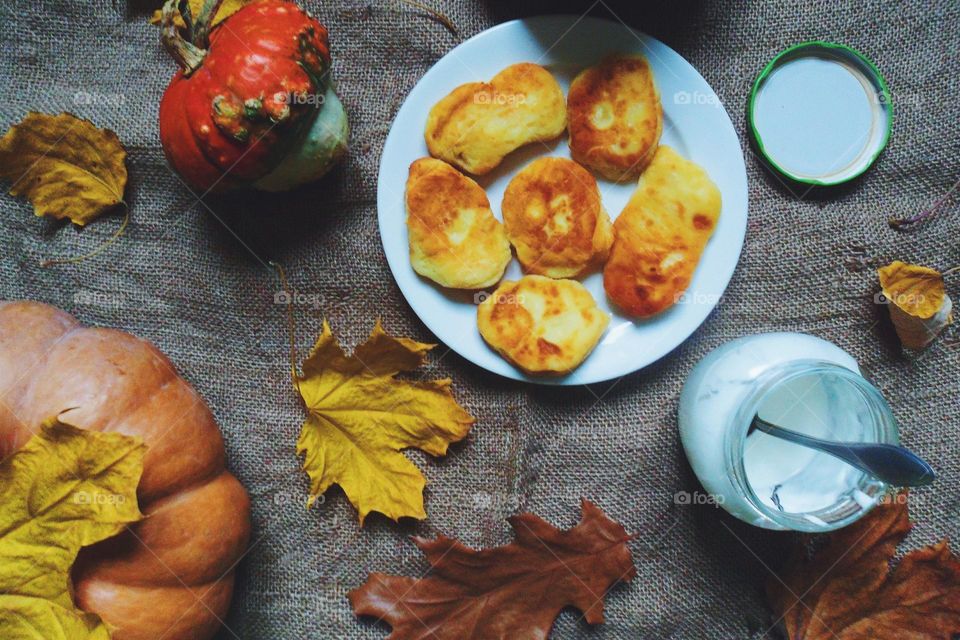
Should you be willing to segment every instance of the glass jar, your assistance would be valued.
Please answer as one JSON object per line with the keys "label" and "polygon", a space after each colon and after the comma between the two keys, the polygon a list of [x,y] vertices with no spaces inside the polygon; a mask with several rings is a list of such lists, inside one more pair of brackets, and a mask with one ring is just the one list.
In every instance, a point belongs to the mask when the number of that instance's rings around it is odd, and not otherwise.
{"label": "glass jar", "polygon": [[682,443],[694,472],[716,503],[746,522],[769,529],[821,532],[840,528],[860,518],[876,505],[889,488],[883,483],[832,456],[749,429],[755,414],[786,429],[837,442],[871,442],[899,444],[898,428],[891,409],[879,391],[862,376],[855,360],[838,346],[813,336],[795,333],[771,333],[743,337],[713,350],[692,370],[680,394],[679,425]]}

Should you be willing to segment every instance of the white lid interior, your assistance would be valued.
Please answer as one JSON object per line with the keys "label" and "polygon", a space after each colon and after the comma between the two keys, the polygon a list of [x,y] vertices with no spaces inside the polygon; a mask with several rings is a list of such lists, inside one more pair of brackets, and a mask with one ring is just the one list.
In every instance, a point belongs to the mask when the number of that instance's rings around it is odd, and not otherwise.
{"label": "white lid interior", "polygon": [[753,124],[764,153],[777,169],[791,178],[833,184],[844,182],[863,172],[873,161],[885,145],[892,115],[889,100],[878,74],[853,52],[810,46],[783,58],[761,82],[753,99]]}

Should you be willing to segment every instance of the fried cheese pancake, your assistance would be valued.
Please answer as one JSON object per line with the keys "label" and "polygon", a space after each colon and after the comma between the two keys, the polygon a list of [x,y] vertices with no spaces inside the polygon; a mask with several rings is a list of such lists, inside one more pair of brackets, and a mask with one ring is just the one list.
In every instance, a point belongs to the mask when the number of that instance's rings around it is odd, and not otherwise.
{"label": "fried cheese pancake", "polygon": [[482,175],[496,167],[507,154],[528,143],[553,139],[562,134],[566,126],[566,106],[561,88],[549,71],[534,63],[519,63],[503,69],[488,83],[475,82],[461,85],[434,105],[427,118],[425,137],[430,154],[472,174]]}
{"label": "fried cheese pancake", "polygon": [[635,180],[649,163],[657,147],[663,129],[663,117],[661,101],[648,60],[640,55],[614,55],[578,74],[571,85],[568,96],[569,144],[573,159],[613,182]]}
{"label": "fried cheese pancake", "polygon": [[652,316],[673,305],[688,287],[701,255],[718,222],[721,210],[721,193],[706,172],[698,165],[683,158],[670,147],[661,146],[641,178],[631,199],[614,223],[614,244],[604,270],[604,287],[609,298],[626,313],[638,317]]}
{"label": "fried cheese pancake", "polygon": [[606,259],[613,240],[612,225],[602,203],[596,180],[587,170],[571,160],[555,157],[545,157],[534,161],[518,173],[507,186],[502,203],[503,218],[508,238],[516,250],[518,258],[525,272],[556,278],[570,278],[577,277],[603,264]]}
{"label": "fried cheese pancake", "polygon": [[478,327],[483,339],[505,359],[528,374],[566,374],[581,364],[598,343],[610,320],[608,314],[600,310],[588,290],[579,282],[572,280],[557,280],[537,275],[526,275],[518,281],[506,281],[478,306]]}
{"label": "fried cheese pancake", "polygon": [[411,263],[416,272],[445,287],[461,289],[477,289],[490,286],[498,282],[511,258],[510,246],[502,225],[494,216],[484,190],[475,182],[446,163],[432,158],[421,158],[411,164],[406,189],[407,221]]}

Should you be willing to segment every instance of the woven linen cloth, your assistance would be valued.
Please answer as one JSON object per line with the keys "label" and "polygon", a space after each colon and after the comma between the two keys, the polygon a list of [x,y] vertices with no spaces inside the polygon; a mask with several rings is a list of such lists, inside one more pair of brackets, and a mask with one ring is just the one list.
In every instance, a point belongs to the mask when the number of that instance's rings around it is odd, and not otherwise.
{"label": "woven linen cloth", "polygon": [[[251,493],[254,530],[221,639],[384,638],[387,625],[354,618],[345,595],[374,571],[419,577],[428,566],[407,536],[451,535],[476,548],[500,545],[512,539],[506,516],[529,510],[566,529],[578,520],[580,497],[592,500],[639,537],[631,543],[639,576],[607,594],[605,624],[591,628],[574,609],[561,613],[552,632],[555,638],[776,638],[760,587],[792,538],[742,524],[714,506],[677,504],[676,493],[702,491],[683,454],[676,428],[677,395],[689,370],[706,352],[740,335],[775,330],[810,332],[852,352],[889,400],[901,425],[903,441],[934,463],[941,476],[934,487],[915,492],[913,547],[960,535],[959,350],[956,327],[919,356],[901,354],[882,306],[875,305],[876,267],[898,258],[943,269],[960,263],[960,197],[945,203],[937,217],[908,234],[889,229],[887,217],[914,215],[945,196],[960,173],[960,6],[952,2],[613,2],[427,2],[455,24],[457,36],[425,12],[396,2],[304,2],[329,29],[339,94],[351,116],[351,151],[345,162],[323,181],[283,196],[249,195],[196,199],[168,169],[158,143],[157,104],[175,68],[146,17],[160,2],[9,0],[0,5],[2,38],[0,124],[4,131],[30,111],[71,112],[116,131],[129,153],[127,197],[134,217],[125,236],[104,253],[81,263],[41,268],[39,259],[79,254],[103,242],[120,223],[115,214],[81,230],[34,217],[27,202],[0,195],[0,298],[41,300],[73,313],[85,323],[121,328],[156,343],[209,403],[225,435],[230,467]],[[421,375],[453,378],[456,396],[478,420],[468,439],[437,461],[416,451],[407,454],[425,472],[427,521],[396,524],[374,514],[362,530],[343,493],[336,487],[311,511],[304,509],[308,483],[293,450],[304,413],[288,375],[287,321],[269,259],[282,262],[299,294],[297,342],[303,355],[327,318],[346,346],[358,344],[380,316],[389,331],[429,342],[433,337],[408,306],[391,277],[378,234],[375,199],[379,158],[395,113],[417,80],[455,44],[502,21],[549,12],[584,13],[623,22],[667,42],[702,73],[726,106],[742,141],[749,181],[750,217],[742,258],[722,303],[680,348],[647,369],[608,384],[562,389],[523,385],[485,372],[441,345]],[[850,186],[825,195],[787,187],[763,167],[747,145],[745,106],[752,82],[767,61],[786,46],[813,38],[843,42],[874,60],[889,84],[896,112],[890,143],[874,168]],[[959,299],[957,276],[948,288]]]}

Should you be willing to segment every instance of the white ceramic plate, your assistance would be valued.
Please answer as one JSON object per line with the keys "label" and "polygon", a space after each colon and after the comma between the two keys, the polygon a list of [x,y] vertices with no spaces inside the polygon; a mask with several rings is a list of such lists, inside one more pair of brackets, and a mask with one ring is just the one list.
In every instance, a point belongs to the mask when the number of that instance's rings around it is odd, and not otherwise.
{"label": "white ceramic plate", "polygon": [[[704,78],[676,52],[657,40],[612,21],[578,16],[547,16],[506,22],[479,34],[456,47],[435,64],[414,87],[400,109],[386,141],[380,165],[378,188],[379,227],[386,257],[400,289],[417,315],[440,340],[472,363],[509,378],[545,384],[587,384],[620,377],[652,363],[678,346],[701,324],[720,299],[734,271],[743,243],[747,220],[747,180],[741,147],[729,116]],[[505,361],[483,341],[476,326],[476,307],[473,294],[451,294],[416,274],[410,265],[404,193],[410,163],[429,154],[423,137],[427,113],[436,102],[461,83],[488,80],[505,67],[518,62],[538,62],[553,73],[565,91],[576,73],[613,52],[640,52],[649,59],[661,94],[664,112],[664,129],[661,141],[705,168],[722,193],[723,205],[718,226],[705,251],[684,299],[663,313],[646,320],[635,321],[620,313],[605,297],[601,273],[594,273],[582,280],[602,308],[612,314],[612,320],[600,343],[580,367],[562,378],[529,377]],[[566,136],[548,144],[533,143],[509,155],[497,169],[477,180],[485,188],[495,215],[501,217],[500,205],[506,185],[519,169],[539,156],[570,157]],[[599,179],[603,204],[612,217],[618,215],[634,190],[634,184],[619,185]],[[516,280],[523,274],[515,258],[506,271],[505,279]]]}

